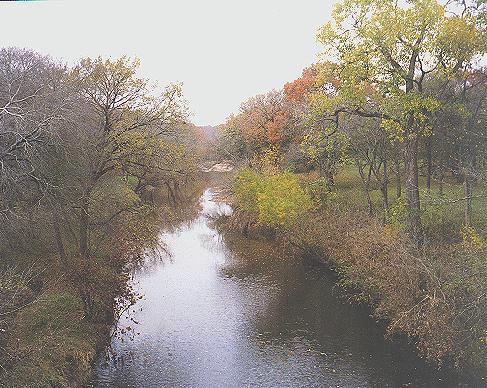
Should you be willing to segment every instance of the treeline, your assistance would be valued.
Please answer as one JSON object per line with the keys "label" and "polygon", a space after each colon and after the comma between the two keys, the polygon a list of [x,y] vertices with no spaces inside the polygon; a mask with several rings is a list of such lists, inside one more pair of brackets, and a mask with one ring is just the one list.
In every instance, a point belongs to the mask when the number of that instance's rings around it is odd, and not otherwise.
{"label": "treeline", "polygon": [[195,177],[197,156],[193,150],[195,130],[186,123],[188,114],[180,83],[161,88],[136,75],[140,62],[124,57],[117,59],[87,58],[70,67],[30,50],[4,47],[0,52],[0,280],[1,373],[14,387],[35,382],[39,386],[75,384],[87,377],[75,375],[80,368],[89,373],[89,361],[101,332],[106,332],[120,309],[130,305],[135,297],[128,284],[127,264],[141,255],[143,247],[156,247],[159,227],[163,213],[169,218],[171,212],[153,211],[154,207],[176,203],[183,187]]}
{"label": "treeline", "polygon": [[243,102],[238,114],[232,116],[221,126],[217,151],[222,159],[229,159],[247,168],[237,175],[235,190],[237,205],[236,217],[246,234],[252,227],[273,229],[308,252],[321,252],[343,277],[343,283],[355,291],[358,299],[368,301],[377,317],[388,319],[390,332],[406,333],[424,355],[440,364],[475,365],[486,369],[485,324],[487,313],[485,256],[487,252],[486,198],[487,166],[487,69],[482,67],[487,47],[486,21],[487,9],[485,1],[461,1],[444,3],[432,0],[406,2],[345,0],[334,6],[332,20],[319,30],[318,38],[325,48],[320,61],[303,70],[302,76],[278,89]]}
{"label": "treeline", "polygon": [[389,183],[395,182],[396,196],[405,198],[409,232],[421,246],[423,237],[419,175],[426,176],[424,189],[430,195],[433,180],[438,181],[441,202],[444,180],[451,176],[464,184],[465,190],[462,200],[465,204],[465,226],[472,224],[472,199],[483,193],[473,193],[475,183],[485,183],[487,144],[485,128],[486,118],[486,69],[480,66],[485,47],[485,2],[459,2],[445,6],[438,1],[411,2],[408,6],[399,6],[395,2],[345,1],[334,8],[333,21],[321,27],[318,37],[325,47],[326,60],[306,68],[301,77],[285,85],[283,90],[276,90],[251,98],[242,104],[239,113],[231,117],[220,127],[221,135],[218,151],[222,157],[247,162],[253,166],[265,163],[281,168],[288,168],[298,171],[311,167],[316,168],[330,189],[341,166],[353,163],[359,172],[366,195],[369,211],[373,213],[373,204],[369,197],[370,187],[377,185],[381,188],[384,212],[389,209]]}

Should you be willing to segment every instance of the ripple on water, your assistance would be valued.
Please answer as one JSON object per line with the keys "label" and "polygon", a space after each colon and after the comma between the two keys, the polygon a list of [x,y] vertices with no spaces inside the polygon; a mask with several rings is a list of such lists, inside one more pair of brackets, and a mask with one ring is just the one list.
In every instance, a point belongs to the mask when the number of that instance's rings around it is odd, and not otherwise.
{"label": "ripple on water", "polygon": [[[163,233],[162,237],[172,254],[170,263],[151,263],[151,270],[138,269],[134,280],[145,297],[137,303],[135,317],[139,334],[132,340],[116,337],[111,345],[115,353],[107,360],[102,356],[98,359],[96,387],[324,387],[401,387],[407,384],[417,387],[448,387],[448,383],[438,383],[435,375],[410,353],[384,341],[382,333],[363,310],[346,304],[337,297],[333,280],[323,268],[295,257],[268,242],[246,240],[241,236],[221,236],[211,225],[206,216],[221,213],[230,214],[231,207],[214,201],[212,191],[208,189],[201,198],[202,211],[194,221],[172,233]],[[123,317],[119,325],[127,324],[127,317]]]}

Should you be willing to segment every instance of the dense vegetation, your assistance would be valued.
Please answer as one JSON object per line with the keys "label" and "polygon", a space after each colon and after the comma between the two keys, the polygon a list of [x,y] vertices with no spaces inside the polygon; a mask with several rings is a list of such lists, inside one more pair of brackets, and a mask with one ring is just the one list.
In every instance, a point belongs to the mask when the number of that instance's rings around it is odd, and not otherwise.
{"label": "dense vegetation", "polygon": [[136,298],[128,283],[129,269],[144,253],[143,249],[158,249],[158,233],[161,224],[176,218],[171,206],[191,191],[189,183],[196,174],[196,152],[193,148],[195,132],[186,122],[187,111],[179,83],[160,89],[137,76],[138,61],[123,57],[113,60],[83,58],[75,67],[68,67],[29,50],[6,48],[0,50],[0,377],[3,386],[71,386],[88,380],[96,348],[106,343],[111,325],[118,315],[133,304]]}
{"label": "dense vegetation", "polygon": [[242,104],[239,112],[219,127],[220,136],[216,148],[220,157],[246,167],[237,175],[234,188],[237,208],[234,221],[248,234],[249,227],[269,230],[311,254],[322,257],[342,275],[342,282],[360,300],[370,304],[376,317],[387,320],[389,333],[405,333],[424,356],[440,365],[454,365],[472,371],[487,370],[486,324],[487,320],[487,189],[487,132],[486,121],[487,72],[483,66],[487,46],[485,25],[487,13],[485,1],[460,1],[444,3],[434,0],[416,0],[406,1],[344,0],[335,6],[331,21],[319,29],[318,38],[325,48],[320,61],[305,69],[300,77],[277,90],[251,98]]}
{"label": "dense vegetation", "polygon": [[[319,29],[318,40],[324,45],[320,60],[302,71],[302,76],[278,89],[251,98],[219,128],[214,151],[218,157],[240,167],[234,183],[235,210],[232,221],[247,235],[258,232],[278,239],[326,263],[340,274],[340,281],[355,301],[368,303],[375,317],[387,321],[389,335],[406,335],[422,355],[440,366],[454,366],[484,377],[487,370],[487,71],[485,67],[487,7],[486,0],[404,0],[343,0],[335,6],[331,21]],[[110,338],[112,324],[138,297],[130,287],[130,268],[138,264],[148,250],[160,250],[159,229],[185,216],[174,209],[182,201],[190,214],[195,203],[199,153],[209,151],[197,141],[204,135],[187,122],[188,114],[180,83],[161,88],[136,75],[139,62],[125,57],[117,59],[86,58],[71,67],[26,49],[0,48],[0,377],[3,386],[75,386],[87,381],[96,352]]]}

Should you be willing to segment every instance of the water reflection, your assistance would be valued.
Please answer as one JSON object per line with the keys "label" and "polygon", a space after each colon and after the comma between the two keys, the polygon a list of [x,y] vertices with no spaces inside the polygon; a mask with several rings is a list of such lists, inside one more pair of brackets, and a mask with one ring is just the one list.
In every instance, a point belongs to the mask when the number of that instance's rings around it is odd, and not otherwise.
{"label": "water reflection", "polygon": [[[115,338],[112,345],[117,355],[107,362],[101,356],[97,370],[97,387],[234,387],[253,386],[276,387],[328,386],[343,387],[401,387],[407,384],[416,387],[446,387],[454,384],[441,382],[410,353],[385,342],[381,332],[364,311],[346,304],[334,294],[334,281],[323,268],[296,256],[294,251],[262,241],[253,241],[231,234],[223,236],[212,227],[208,217],[219,213],[228,214],[232,211],[228,206],[212,200],[213,192],[207,189],[201,199],[201,211],[193,221],[161,236],[171,254],[172,262],[150,264],[151,270],[139,269],[135,276],[136,286],[146,297],[136,304],[135,320],[139,322],[136,331],[141,333],[130,342],[125,338]],[[120,324],[128,324],[125,317]]]}

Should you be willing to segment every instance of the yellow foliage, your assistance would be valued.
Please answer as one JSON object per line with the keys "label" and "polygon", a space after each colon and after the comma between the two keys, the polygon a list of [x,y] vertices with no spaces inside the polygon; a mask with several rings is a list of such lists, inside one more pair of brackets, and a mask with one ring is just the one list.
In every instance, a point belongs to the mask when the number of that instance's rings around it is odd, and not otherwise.
{"label": "yellow foliage", "polygon": [[487,241],[484,240],[473,227],[464,225],[461,230],[463,245],[468,248],[476,250],[482,250],[487,249]]}

